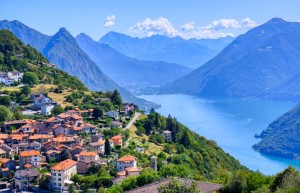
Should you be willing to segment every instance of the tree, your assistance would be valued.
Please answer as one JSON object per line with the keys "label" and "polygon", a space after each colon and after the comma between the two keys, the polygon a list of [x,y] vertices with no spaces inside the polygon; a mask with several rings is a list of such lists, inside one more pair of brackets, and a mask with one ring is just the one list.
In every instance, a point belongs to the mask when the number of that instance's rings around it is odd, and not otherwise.
{"label": "tree", "polygon": [[64,109],[60,106],[55,106],[51,111],[51,112],[53,115],[57,115],[63,113],[64,113]]}
{"label": "tree", "polygon": [[297,177],[299,177],[299,172],[293,167],[289,166],[289,167],[285,169],[285,170],[281,172],[276,175],[274,180],[272,184],[270,185],[270,189],[273,193],[274,192],[279,188],[285,186],[283,185],[287,183],[287,181],[293,181],[290,179]]}
{"label": "tree", "polygon": [[105,155],[108,155],[106,156],[110,155],[111,151],[110,143],[108,138],[106,138],[105,143]]}
{"label": "tree", "polygon": [[22,83],[27,84],[31,86],[32,86],[38,82],[38,75],[37,77],[36,73],[32,72],[25,72],[23,76]]}
{"label": "tree", "polygon": [[191,143],[191,137],[188,131],[186,129],[184,133],[182,136],[181,141],[180,139],[180,144],[184,145],[187,149],[190,145]]}
{"label": "tree", "polygon": [[114,90],[114,91],[111,98],[112,100],[113,105],[114,105],[119,107],[119,111],[123,103],[122,100],[120,93],[119,94],[118,90]]}
{"label": "tree", "polygon": [[11,106],[10,105],[11,100],[9,96],[3,96],[1,97],[0,98],[0,104],[5,106],[7,107]]}
{"label": "tree", "polygon": [[98,187],[97,193],[106,193],[107,192],[105,188],[101,187],[99,189]]}
{"label": "tree", "polygon": [[151,108],[150,113],[150,114],[154,114],[155,113],[155,109],[153,108]]}
{"label": "tree", "polygon": [[197,185],[194,181],[189,185],[189,183],[180,181],[178,179],[174,178],[168,183],[163,185],[162,185],[158,188],[158,192],[161,193],[201,193],[201,191],[197,188],[196,184]]}
{"label": "tree", "polygon": [[25,116],[20,112],[18,111],[14,113],[13,116],[15,120],[18,120],[25,119]]}
{"label": "tree", "polygon": [[140,187],[145,185],[148,184],[152,183],[152,182],[160,180],[161,177],[159,176],[158,172],[152,169],[148,169],[150,168],[146,169],[143,169],[141,173],[137,178],[137,185]]}
{"label": "tree", "polygon": [[101,108],[98,107],[94,109],[93,114],[94,118],[98,119],[99,118],[103,117],[104,113],[102,108]]}
{"label": "tree", "polygon": [[0,122],[6,121],[10,119],[11,119],[12,115],[11,111],[5,106],[4,105],[0,105]]}
{"label": "tree", "polygon": [[68,188],[68,193],[77,193],[76,188],[77,187],[73,184],[70,184]]}
{"label": "tree", "polygon": [[30,94],[31,94],[31,90],[30,86],[26,85],[23,87],[22,86],[21,93],[21,94],[25,94],[23,95],[27,96]]}

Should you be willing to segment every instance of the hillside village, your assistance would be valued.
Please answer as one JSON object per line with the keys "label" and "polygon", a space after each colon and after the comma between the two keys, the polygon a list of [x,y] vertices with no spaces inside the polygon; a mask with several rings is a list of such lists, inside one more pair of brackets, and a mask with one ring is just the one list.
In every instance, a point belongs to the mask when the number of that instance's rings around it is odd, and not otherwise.
{"label": "hillside village", "polygon": [[[81,110],[77,108],[55,115],[43,120],[24,119],[20,120],[14,120],[3,122],[2,131],[0,135],[1,143],[0,151],[1,155],[1,177],[10,179],[15,176],[14,180],[9,183],[14,184],[16,189],[22,191],[28,190],[36,182],[41,179],[41,174],[34,169],[39,168],[45,168],[48,172],[52,174],[51,183],[51,189],[64,189],[70,181],[72,174],[78,173],[85,174],[91,165],[103,165],[109,163],[104,155],[106,151],[122,148],[124,136],[120,135],[116,135],[106,139],[101,130],[118,129],[122,129],[124,124],[119,121],[126,117],[130,118],[129,111],[135,111],[134,104],[124,104],[121,116],[117,110],[107,112],[104,116],[113,120],[108,124],[97,124],[104,126],[101,129],[93,124],[84,122],[84,118],[93,118],[93,109]],[[138,173],[136,158],[125,156],[117,160],[117,171],[122,175],[131,175],[131,172]],[[44,108],[40,105],[48,105],[55,102],[47,98],[42,94],[35,94],[30,96],[33,98],[33,107]],[[131,164],[119,166],[123,162],[127,162],[129,159],[135,162]],[[56,175],[56,171],[65,171],[68,175],[60,174]],[[63,177],[57,179],[54,175]],[[49,113],[43,113],[43,115],[49,115]],[[10,184],[6,184],[9,188]]]}
{"label": "hillside village", "polygon": [[14,192],[39,192],[44,193],[55,192],[74,193],[78,192],[87,193],[95,192],[100,193],[120,193],[124,192],[141,193],[185,192],[190,193],[218,193],[269,192],[279,190],[286,179],[296,179],[299,173],[295,168],[290,167],[275,176],[267,176],[257,171],[251,171],[217,145],[215,141],[207,139],[183,125],[173,116],[164,117],[153,109],[146,113],[142,111],[134,104],[124,102],[118,90],[104,92],[88,90],[80,80],[57,68],[32,47],[25,45],[8,30],[0,30],[0,65],[2,81],[0,88],[0,191],[9,193]]}
{"label": "hillside village", "polygon": [[[129,144],[130,137],[129,131],[135,121],[142,115],[134,104],[122,103],[122,108],[111,110],[103,113],[100,118],[95,118],[95,108],[83,110],[75,108],[53,115],[54,106],[61,108],[59,104],[46,96],[42,93],[32,93],[29,96],[33,103],[28,103],[32,110],[42,110],[51,105],[51,108],[46,108],[46,113],[38,113],[38,119],[32,119],[28,118],[17,120],[11,120],[3,122],[0,137],[0,161],[2,182],[1,183],[2,190],[8,190],[13,189],[17,191],[42,191],[41,187],[50,190],[68,191],[70,185],[75,185],[71,178],[76,174],[85,175],[95,168],[107,167],[107,164],[114,167],[109,169],[115,173],[106,186],[108,187],[114,184],[118,184],[128,177],[139,175],[143,169],[142,165],[138,163],[138,158],[133,155],[127,154],[120,156],[118,151]],[[157,157],[151,155],[149,167],[157,172]],[[160,133],[165,141],[171,141],[171,131],[167,130]],[[140,152],[145,152],[145,148],[138,147],[133,151]],[[111,102],[111,98],[102,98],[107,103]],[[33,117],[32,115],[23,113],[23,116]],[[83,188],[77,183],[76,188],[78,189]],[[6,97],[10,95],[5,95],[0,97]],[[218,190],[222,186],[217,186]]]}

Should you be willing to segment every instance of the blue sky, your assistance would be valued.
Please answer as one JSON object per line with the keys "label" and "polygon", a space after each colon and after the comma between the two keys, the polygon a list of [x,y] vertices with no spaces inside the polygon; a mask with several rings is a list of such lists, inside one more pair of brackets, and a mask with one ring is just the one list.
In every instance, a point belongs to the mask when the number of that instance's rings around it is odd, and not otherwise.
{"label": "blue sky", "polygon": [[280,17],[290,21],[300,21],[300,14],[299,10],[300,4],[300,0],[192,0],[87,0],[5,0],[0,0],[0,19],[14,20],[18,20],[31,27],[45,34],[52,35],[57,32],[60,27],[65,27],[75,36],[83,31],[94,39],[97,40],[109,31],[115,31],[133,36],[149,36],[153,34],[161,34],[171,36],[179,35],[186,38],[215,38],[230,35],[235,36],[244,32],[253,27],[269,20],[274,17]]}

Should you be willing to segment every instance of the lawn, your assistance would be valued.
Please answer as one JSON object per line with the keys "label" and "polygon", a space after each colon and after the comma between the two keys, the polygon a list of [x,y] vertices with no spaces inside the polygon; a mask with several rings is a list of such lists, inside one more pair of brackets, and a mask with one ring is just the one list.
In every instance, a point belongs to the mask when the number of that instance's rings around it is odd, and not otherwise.
{"label": "lawn", "polygon": [[[163,147],[155,144],[156,143],[148,142],[148,136],[146,135],[141,136],[136,135],[137,128],[133,125],[129,130],[130,130],[130,138],[131,136],[130,142],[134,142],[138,145],[144,148],[145,148],[145,153],[149,155],[153,153],[158,154],[163,150]],[[142,140],[144,137],[146,140],[145,144],[144,142],[143,144]]]}
{"label": "lawn", "polygon": [[12,87],[2,87],[0,90],[1,91],[9,91],[7,92],[19,91],[20,89],[20,87],[16,86]]}

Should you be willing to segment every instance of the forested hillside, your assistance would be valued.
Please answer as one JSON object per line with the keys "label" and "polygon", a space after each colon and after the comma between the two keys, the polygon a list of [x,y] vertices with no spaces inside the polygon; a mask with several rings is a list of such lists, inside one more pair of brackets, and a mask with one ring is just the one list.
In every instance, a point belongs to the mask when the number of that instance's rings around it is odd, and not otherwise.
{"label": "forested hillside", "polygon": [[54,67],[43,55],[35,49],[23,43],[13,35],[13,33],[7,30],[0,30],[0,71],[7,72],[15,71],[24,72],[24,76],[27,74],[34,77],[37,77],[35,84],[39,83],[60,85],[66,87],[78,90],[88,90],[75,76],[71,76],[67,73]]}

